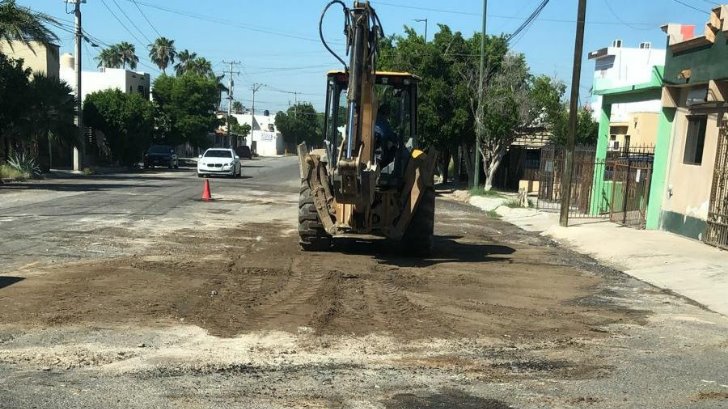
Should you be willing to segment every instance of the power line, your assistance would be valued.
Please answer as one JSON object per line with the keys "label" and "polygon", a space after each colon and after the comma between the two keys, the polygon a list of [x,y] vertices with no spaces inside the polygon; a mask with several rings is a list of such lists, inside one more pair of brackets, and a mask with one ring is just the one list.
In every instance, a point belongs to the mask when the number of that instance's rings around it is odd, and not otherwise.
{"label": "power line", "polygon": [[612,7],[610,4],[610,0],[603,0],[604,3],[607,8],[610,12],[615,18],[618,21],[625,26],[631,29],[638,30],[642,30],[644,31],[649,30],[653,30],[653,28],[641,28],[637,27],[633,24],[627,22],[622,19],[616,12]]}
{"label": "power line", "polygon": [[[389,7],[441,13],[463,15],[480,17],[480,13],[469,12],[457,10],[422,7],[397,4],[377,0],[372,2],[378,5],[381,5]],[[575,23],[575,20],[567,19],[543,18],[539,20],[544,21],[562,23]],[[611,21],[588,21],[587,23],[591,25],[619,25],[622,23]],[[512,20],[519,20],[520,17],[502,15],[490,14],[487,17],[492,18]],[[632,22],[629,24],[634,24],[655,26],[659,26],[661,22]]]}
{"label": "power line", "polygon": [[672,0],[675,2],[693,10],[697,11],[701,13],[709,13],[704,10],[698,8],[682,1],[680,0]]}
{"label": "power line", "polygon": [[133,1],[145,7],[151,8],[186,17],[214,23],[216,24],[225,25],[245,30],[279,36],[288,38],[292,38],[302,40],[319,43],[317,42],[321,41],[317,38],[309,37],[278,31],[250,26],[243,25],[231,20],[228,20],[183,10],[169,8],[137,0],[126,0],[129,1]]}
{"label": "power line", "polygon": [[[82,28],[83,40],[87,43],[92,45],[93,47],[102,46],[107,48],[112,46],[112,44],[101,39],[95,36],[90,33],[84,28]],[[72,27],[72,22],[65,25],[61,22],[57,23],[50,23],[57,28],[65,32],[71,33],[75,33],[74,29],[66,26],[68,25]],[[144,62],[140,59],[138,64],[151,70],[155,72],[160,72],[159,68]]]}
{"label": "power line", "polygon": [[140,40],[122,21],[114,12],[109,6],[106,1],[107,0],[101,0],[102,3],[107,9],[111,14],[119,23],[138,43],[143,45],[144,41]]}
{"label": "power line", "polygon": [[136,24],[121,7],[117,1],[118,0],[112,0],[113,2],[121,12],[122,14],[131,24],[147,41],[147,43],[151,43],[152,41],[146,35]]}
{"label": "power line", "polygon": [[522,24],[508,37],[508,41],[509,40],[516,37],[525,29],[531,25],[549,2],[549,0],[543,0]]}
{"label": "power line", "polygon": [[144,19],[145,19],[154,32],[156,33],[158,37],[163,37],[143,11],[139,5],[136,1],[137,0],[130,0],[135,6]]}

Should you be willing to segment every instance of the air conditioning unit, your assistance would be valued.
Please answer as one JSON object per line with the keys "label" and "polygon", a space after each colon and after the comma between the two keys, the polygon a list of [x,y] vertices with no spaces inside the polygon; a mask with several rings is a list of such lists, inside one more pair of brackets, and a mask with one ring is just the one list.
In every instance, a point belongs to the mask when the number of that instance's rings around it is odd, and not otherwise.
{"label": "air conditioning unit", "polygon": [[694,88],[689,91],[687,96],[686,105],[690,106],[700,104],[707,102],[708,94],[708,87],[697,87],[699,88]]}
{"label": "air conditioning unit", "polygon": [[608,147],[608,151],[619,151],[619,141],[617,140],[610,140],[609,143]]}
{"label": "air conditioning unit", "polygon": [[617,48],[621,48],[622,46],[622,40],[618,39],[616,40],[614,40],[612,44],[612,47]]}
{"label": "air conditioning unit", "polygon": [[642,49],[651,49],[651,42],[641,42],[639,48]]}

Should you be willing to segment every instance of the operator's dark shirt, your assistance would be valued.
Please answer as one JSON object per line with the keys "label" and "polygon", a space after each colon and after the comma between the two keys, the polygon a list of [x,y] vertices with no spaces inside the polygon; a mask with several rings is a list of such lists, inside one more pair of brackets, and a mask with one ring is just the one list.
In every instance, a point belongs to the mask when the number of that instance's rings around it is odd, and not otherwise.
{"label": "operator's dark shirt", "polygon": [[375,155],[380,166],[385,167],[393,161],[396,154],[397,146],[397,136],[396,134],[384,116],[378,116],[375,125],[374,133],[375,135]]}

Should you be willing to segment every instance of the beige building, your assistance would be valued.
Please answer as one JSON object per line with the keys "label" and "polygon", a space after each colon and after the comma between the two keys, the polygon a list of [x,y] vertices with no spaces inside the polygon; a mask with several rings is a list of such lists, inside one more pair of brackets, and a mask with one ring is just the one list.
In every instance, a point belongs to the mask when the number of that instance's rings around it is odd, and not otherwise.
{"label": "beige building", "polygon": [[59,78],[59,46],[53,45],[48,48],[41,44],[36,42],[31,42],[30,47],[22,42],[16,41],[9,43],[0,39],[0,52],[14,59],[22,59],[25,67],[31,68],[35,72],[41,73],[52,78]]}
{"label": "beige building", "polygon": [[688,99],[692,91],[701,87],[692,88],[688,87],[677,90],[676,110],[672,130],[670,151],[666,179],[666,192],[662,208],[664,213],[670,215],[680,215],[683,224],[688,224],[684,228],[690,237],[701,238],[701,234],[710,209],[710,197],[716,161],[716,152],[718,145],[720,130],[719,123],[719,113],[704,104],[689,104]]}
{"label": "beige building", "polygon": [[627,147],[655,147],[659,118],[659,114],[654,112],[640,112],[630,114],[629,113],[627,122],[610,122],[610,128],[609,151],[617,151],[627,149]]}

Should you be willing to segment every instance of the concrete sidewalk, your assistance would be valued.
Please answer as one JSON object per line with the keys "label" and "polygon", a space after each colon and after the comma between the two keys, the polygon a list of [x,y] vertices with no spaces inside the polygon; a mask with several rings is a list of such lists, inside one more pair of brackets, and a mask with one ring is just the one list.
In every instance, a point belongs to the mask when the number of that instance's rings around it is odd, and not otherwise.
{"label": "concrete sidewalk", "polygon": [[470,203],[486,211],[494,210],[506,221],[527,230],[539,232],[581,253],[587,254],[604,264],[661,288],[667,289],[693,300],[719,313],[728,316],[728,253],[694,240],[662,231],[651,231],[631,229],[606,221],[572,219],[568,228],[559,227],[559,213],[548,213],[533,209],[511,208],[502,205],[507,199],[472,197]]}

